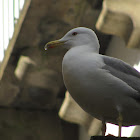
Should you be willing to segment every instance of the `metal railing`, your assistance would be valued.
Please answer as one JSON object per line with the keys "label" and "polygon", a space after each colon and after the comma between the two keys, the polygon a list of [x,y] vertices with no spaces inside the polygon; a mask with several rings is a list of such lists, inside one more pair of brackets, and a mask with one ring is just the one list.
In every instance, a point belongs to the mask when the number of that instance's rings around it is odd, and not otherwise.
{"label": "metal railing", "polygon": [[18,20],[22,9],[26,0],[0,0],[0,63],[3,59],[5,54],[5,52],[8,46],[9,42],[12,38],[14,32],[15,26]]}

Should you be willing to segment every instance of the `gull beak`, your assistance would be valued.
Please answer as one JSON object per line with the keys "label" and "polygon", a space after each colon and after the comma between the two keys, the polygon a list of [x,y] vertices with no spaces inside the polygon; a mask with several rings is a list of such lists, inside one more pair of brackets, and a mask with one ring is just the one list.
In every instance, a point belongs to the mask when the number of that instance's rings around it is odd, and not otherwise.
{"label": "gull beak", "polygon": [[67,41],[56,40],[54,41],[49,42],[45,45],[44,49],[47,50],[49,48],[53,48],[64,45],[64,43]]}

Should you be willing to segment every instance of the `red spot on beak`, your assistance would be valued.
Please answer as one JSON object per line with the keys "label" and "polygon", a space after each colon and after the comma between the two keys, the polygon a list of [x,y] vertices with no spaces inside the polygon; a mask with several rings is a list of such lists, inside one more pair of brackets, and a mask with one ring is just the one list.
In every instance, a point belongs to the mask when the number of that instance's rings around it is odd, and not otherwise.
{"label": "red spot on beak", "polygon": [[49,46],[49,48],[54,48],[56,46]]}

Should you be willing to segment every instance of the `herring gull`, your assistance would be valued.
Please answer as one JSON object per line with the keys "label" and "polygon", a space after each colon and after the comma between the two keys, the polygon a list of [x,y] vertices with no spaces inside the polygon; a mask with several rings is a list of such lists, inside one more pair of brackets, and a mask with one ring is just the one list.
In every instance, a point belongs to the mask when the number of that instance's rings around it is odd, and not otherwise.
{"label": "herring gull", "polygon": [[[103,122],[107,122],[119,125],[119,136],[121,136],[121,126],[140,125],[140,73],[131,66],[121,60],[111,57],[99,54],[99,49],[100,47],[98,39],[94,31],[88,28],[83,27],[79,27],[71,30],[65,35],[60,40],[52,41],[46,44],[45,49],[61,46],[68,49],[63,59],[62,66],[62,71],[63,75],[64,83],[67,89],[73,98],[83,109],[94,117],[102,121]],[[105,132],[104,128],[102,133],[104,134]]]}

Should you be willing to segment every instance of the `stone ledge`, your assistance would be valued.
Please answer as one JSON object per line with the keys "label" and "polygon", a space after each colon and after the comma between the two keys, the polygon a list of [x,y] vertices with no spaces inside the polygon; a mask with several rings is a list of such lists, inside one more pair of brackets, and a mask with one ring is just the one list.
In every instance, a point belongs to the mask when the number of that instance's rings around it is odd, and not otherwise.
{"label": "stone ledge", "polygon": [[136,0],[124,0],[126,1],[118,0],[117,1],[111,0],[105,0],[103,3],[103,7],[99,17],[96,24],[96,28],[100,31],[105,33],[115,35],[121,37],[125,42],[127,47],[130,48],[139,48],[140,46],[140,39],[139,41],[140,35],[140,19],[138,13],[140,13],[140,1]]}
{"label": "stone ledge", "polygon": [[66,94],[66,95],[63,103],[60,109],[59,114],[60,118],[61,118],[69,122],[75,123],[81,125],[85,127],[88,133],[88,135],[92,136],[95,135],[99,135],[101,131],[101,127],[102,125],[101,121],[98,120],[94,118],[84,111],[73,99],[67,91]]}

